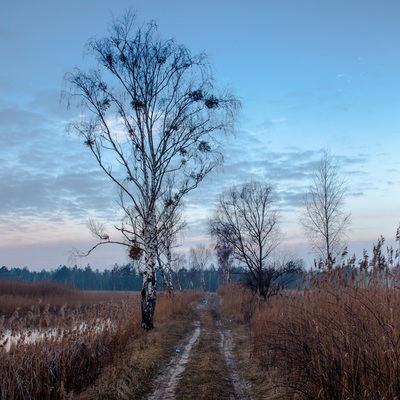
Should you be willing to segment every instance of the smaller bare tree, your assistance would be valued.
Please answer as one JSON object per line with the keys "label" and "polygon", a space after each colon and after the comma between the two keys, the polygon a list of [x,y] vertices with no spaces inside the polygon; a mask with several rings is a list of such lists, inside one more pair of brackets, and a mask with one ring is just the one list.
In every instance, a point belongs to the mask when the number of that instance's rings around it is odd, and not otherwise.
{"label": "smaller bare tree", "polygon": [[203,244],[199,244],[195,247],[190,249],[189,257],[191,265],[199,272],[200,276],[201,287],[205,292],[206,284],[205,286],[204,271],[208,265],[212,257],[211,251],[208,247]]}
{"label": "smaller bare tree", "polygon": [[226,227],[227,231],[223,235],[219,235],[212,231],[211,234],[214,238],[216,242],[214,247],[219,266],[222,270],[224,275],[224,281],[228,284],[231,280],[232,270],[234,255],[234,247],[232,243],[233,238],[231,236],[232,232],[229,231],[230,227]]}
{"label": "smaller bare tree", "polygon": [[347,191],[347,186],[330,151],[326,149],[323,151],[322,156],[314,174],[309,190],[304,200],[304,210],[301,215],[300,222],[313,248],[319,259],[319,264],[323,264],[329,269],[331,269],[345,248],[345,241],[350,224],[351,215],[344,210],[344,202]]}
{"label": "smaller bare tree", "polygon": [[172,184],[169,184],[167,189],[163,195],[164,200],[161,207],[158,209],[157,217],[159,228],[159,232],[157,240],[157,258],[159,265],[165,288],[171,294],[173,290],[173,273],[172,268],[173,256],[172,252],[174,248],[178,247],[177,240],[178,234],[182,232],[186,225],[180,210],[180,205],[173,196],[172,188]]}
{"label": "smaller bare tree", "polygon": [[184,276],[185,267],[187,264],[186,255],[181,253],[173,253],[172,258],[171,268],[174,273],[175,273],[176,279],[176,284],[179,290],[183,290]]}
{"label": "smaller bare tree", "polygon": [[279,212],[273,207],[274,200],[272,187],[268,183],[253,181],[239,186],[233,186],[222,193],[217,204],[213,217],[210,222],[210,231],[213,236],[217,237],[219,241],[228,243],[232,246],[235,258],[246,266],[248,273],[248,280],[252,287],[266,300],[270,295],[270,291],[275,274],[271,274],[271,267],[268,262],[270,254],[280,244],[282,237],[278,224]]}

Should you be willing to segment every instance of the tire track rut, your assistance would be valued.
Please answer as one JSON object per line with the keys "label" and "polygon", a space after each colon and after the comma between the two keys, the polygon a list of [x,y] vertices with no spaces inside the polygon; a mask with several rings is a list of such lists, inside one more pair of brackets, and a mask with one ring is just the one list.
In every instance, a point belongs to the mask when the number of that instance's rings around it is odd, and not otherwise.
{"label": "tire track rut", "polygon": [[198,314],[200,312],[205,308],[209,300],[209,295],[197,306],[196,311],[197,317],[193,324],[194,328],[183,340],[178,347],[176,355],[172,358],[166,367],[154,378],[155,388],[151,394],[146,398],[149,400],[175,400],[175,390],[186,368],[187,363],[190,361],[190,353],[197,342],[201,333],[200,320]]}
{"label": "tire track rut", "polygon": [[230,400],[252,400],[250,393],[250,387],[249,383],[244,380],[239,371],[233,349],[233,335],[231,331],[225,328],[221,321],[217,319],[216,325],[220,335],[220,343],[221,353],[228,370],[229,378],[234,390],[234,394],[230,396]]}

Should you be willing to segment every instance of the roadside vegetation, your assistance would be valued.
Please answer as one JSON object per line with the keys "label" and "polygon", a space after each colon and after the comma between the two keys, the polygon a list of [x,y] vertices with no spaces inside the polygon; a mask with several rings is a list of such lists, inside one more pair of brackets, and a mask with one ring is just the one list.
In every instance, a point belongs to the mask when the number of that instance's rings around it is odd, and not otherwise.
{"label": "roadside vegetation", "polygon": [[356,261],[354,257],[339,266],[299,272],[294,283],[265,299],[247,281],[226,283],[218,288],[219,301],[214,295],[202,312],[194,309],[207,294],[203,291],[183,291],[159,293],[155,318],[155,328],[149,332],[141,328],[140,294],[136,292],[121,292],[83,291],[54,282],[20,282],[0,281],[1,304],[0,333],[0,397],[6,399],[144,399],[153,391],[159,375],[172,357],[178,357],[176,350],[194,329],[194,320],[201,333],[176,389],[176,398],[186,398],[192,393],[199,398],[223,398],[242,389],[233,386],[239,375],[247,384],[241,387],[254,399],[394,399],[400,392],[400,313],[400,271],[396,254],[391,248],[384,251],[385,240],[381,237],[373,249],[371,259],[365,251],[363,259]]}
{"label": "roadside vegetation", "polygon": [[[83,292],[70,287],[51,283],[29,284],[14,282],[1,282],[0,293],[8,299],[2,303],[2,316],[0,320],[0,399],[102,399],[123,398],[140,399],[147,392],[150,379],[166,358],[173,354],[175,344],[189,328],[191,310],[204,294],[198,291],[182,292],[172,295],[161,294],[155,316],[156,328],[148,334],[140,326],[140,294],[132,292]],[[14,312],[9,312],[14,305]]]}
{"label": "roadside vegetation", "polygon": [[400,330],[400,310],[399,270],[387,267],[387,261],[383,256],[386,265],[379,268],[365,268],[361,261],[360,268],[346,268],[338,267],[330,272],[314,272],[306,277],[306,283],[295,290],[283,292],[278,296],[270,298],[268,302],[261,301],[247,289],[237,284],[224,285],[217,291],[222,298],[221,312],[225,319],[231,322],[231,328],[235,330],[237,338],[237,351],[245,377],[252,382],[256,398],[317,399],[396,399],[400,392]]}

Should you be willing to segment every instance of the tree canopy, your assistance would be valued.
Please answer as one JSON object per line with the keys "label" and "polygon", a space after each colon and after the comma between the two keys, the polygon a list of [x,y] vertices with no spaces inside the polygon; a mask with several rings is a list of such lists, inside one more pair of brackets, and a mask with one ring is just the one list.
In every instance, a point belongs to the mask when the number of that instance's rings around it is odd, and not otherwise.
{"label": "tree canopy", "polygon": [[[128,12],[120,19],[113,21],[109,36],[102,39],[91,39],[88,44],[88,53],[97,59],[98,69],[87,71],[76,68],[65,75],[65,95],[69,101],[77,99],[82,109],[82,117],[70,125],[77,131],[105,174],[112,180],[119,190],[119,203],[124,213],[124,220],[118,230],[124,238],[116,241],[128,247],[130,256],[144,263],[142,298],[142,324],[145,329],[151,329],[156,300],[156,271],[161,267],[158,261],[166,250],[165,245],[161,250],[159,238],[168,234],[164,231],[173,228],[164,221],[171,220],[186,194],[197,187],[202,180],[223,160],[219,134],[233,132],[240,103],[232,93],[226,90],[220,90],[215,86],[211,66],[205,54],[192,55],[189,49],[172,39],[166,40],[161,39],[155,21],[136,28],[135,16]],[[108,233],[101,232],[99,245],[114,242]]]}

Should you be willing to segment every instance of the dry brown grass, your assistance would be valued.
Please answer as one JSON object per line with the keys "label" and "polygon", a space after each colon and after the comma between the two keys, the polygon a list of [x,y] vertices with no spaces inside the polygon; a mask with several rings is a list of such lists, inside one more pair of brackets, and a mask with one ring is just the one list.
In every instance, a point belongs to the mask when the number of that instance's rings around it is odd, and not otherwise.
{"label": "dry brown grass", "polygon": [[[304,291],[292,292],[253,307],[253,317],[250,322],[248,331],[252,346],[251,356],[264,375],[265,398],[338,399],[396,399],[400,393],[400,297],[400,290],[394,283],[392,274],[388,277],[385,271],[366,278],[358,276],[356,280],[344,280],[343,276],[337,275],[315,282],[314,286]],[[240,302],[238,288],[229,286],[222,289],[223,303]],[[244,320],[243,307],[230,309],[229,318],[234,318],[238,321]],[[259,373],[253,373],[253,380],[262,380]],[[245,359],[245,355],[241,354],[241,360]]]}
{"label": "dry brown grass", "polygon": [[[91,293],[75,291],[68,293],[58,288],[57,298],[63,297],[62,305],[54,305],[49,302],[53,295],[45,295],[40,291],[41,301],[32,294],[23,296],[31,300],[31,306],[26,309],[15,310],[11,316],[0,319],[0,329],[3,339],[7,336],[8,343],[3,341],[3,349],[0,349],[0,399],[55,399],[90,398],[103,399],[142,398],[150,377],[174,349],[174,345],[184,333],[190,322],[190,310],[203,294],[196,292],[179,293],[174,296],[159,296],[157,314],[155,318],[156,330],[146,334],[140,327],[140,300],[138,294],[118,293],[107,294],[103,292]],[[18,301],[19,295],[15,292],[8,295]],[[28,336],[37,338],[30,343],[26,340]],[[113,300],[100,301],[112,295]],[[83,305],[78,304],[78,300],[83,300]]]}
{"label": "dry brown grass", "polygon": [[254,315],[255,309],[259,307],[261,301],[259,297],[254,295],[249,289],[240,283],[233,282],[229,284],[219,286],[217,292],[221,299],[220,304],[221,314],[226,318],[232,319],[240,323],[249,323]]}
{"label": "dry brown grass", "polygon": [[6,280],[0,280],[0,314],[9,317],[17,310],[20,315],[25,315],[32,310],[33,304],[40,312],[49,305],[54,308],[59,308],[67,303],[69,307],[84,306],[90,306],[96,303],[113,300],[122,300],[137,297],[137,293],[131,292],[84,291],[76,289],[71,286],[53,282],[30,282]]}

